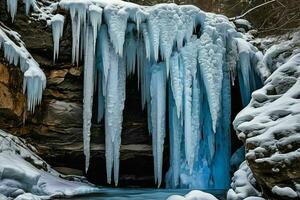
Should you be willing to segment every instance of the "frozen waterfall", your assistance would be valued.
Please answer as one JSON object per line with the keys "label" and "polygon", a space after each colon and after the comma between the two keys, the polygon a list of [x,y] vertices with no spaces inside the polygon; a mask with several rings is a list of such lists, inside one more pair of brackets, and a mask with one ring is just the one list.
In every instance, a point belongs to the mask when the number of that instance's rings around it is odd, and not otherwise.
{"label": "frozen waterfall", "polygon": [[[79,64],[83,59],[84,63],[84,123],[83,127],[84,151],[86,158],[86,170],[88,170],[90,155],[90,138],[93,112],[97,113],[97,122],[104,121],[105,127],[106,166],[108,183],[112,183],[112,175],[115,185],[118,184],[121,137],[125,94],[126,76],[137,74],[138,82],[142,97],[142,108],[147,107],[149,131],[152,137],[155,181],[159,187],[164,178],[162,170],[165,136],[169,134],[170,142],[170,168],[165,179],[167,187],[175,188],[225,189],[229,187],[230,145],[231,140],[230,123],[231,101],[231,83],[235,83],[236,75],[239,85],[244,106],[249,102],[251,93],[261,82],[259,65],[261,57],[257,49],[244,40],[242,35],[235,31],[235,27],[223,16],[204,12],[193,6],[169,4],[161,4],[150,7],[145,7],[123,1],[113,0],[61,0],[57,6],[70,11],[72,30],[72,63]],[[59,55],[59,40],[63,34],[64,17],[56,14],[52,19],[54,50],[54,61]],[[27,88],[38,88],[27,92],[34,105],[40,101],[40,94],[31,93],[41,91],[44,85],[39,84],[40,80],[27,78]],[[16,1],[6,1],[13,20],[16,12]],[[7,56],[13,63],[14,55],[7,49]],[[98,108],[93,111],[93,99],[97,99]],[[27,10],[34,1],[25,1]],[[4,43],[4,48],[8,48],[8,44]],[[27,74],[31,71],[29,67]]]}

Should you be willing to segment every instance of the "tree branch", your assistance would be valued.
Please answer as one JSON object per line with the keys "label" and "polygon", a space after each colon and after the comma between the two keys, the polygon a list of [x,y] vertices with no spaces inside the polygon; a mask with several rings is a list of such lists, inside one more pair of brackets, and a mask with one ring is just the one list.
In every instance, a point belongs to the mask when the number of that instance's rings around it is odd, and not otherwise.
{"label": "tree branch", "polygon": [[269,4],[272,3],[276,2],[276,0],[273,0],[269,1],[254,7],[250,9],[243,14],[242,15],[231,18],[228,19],[230,20],[234,20],[239,19],[244,17],[251,12],[259,8]]}

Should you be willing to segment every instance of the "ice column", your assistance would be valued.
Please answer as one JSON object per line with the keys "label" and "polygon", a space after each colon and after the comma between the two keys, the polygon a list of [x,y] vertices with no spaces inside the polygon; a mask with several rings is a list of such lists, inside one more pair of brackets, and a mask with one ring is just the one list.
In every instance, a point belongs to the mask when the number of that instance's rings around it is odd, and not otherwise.
{"label": "ice column", "polygon": [[84,145],[85,165],[85,169],[87,173],[89,167],[90,153],[90,139],[91,131],[90,133],[91,125],[92,114],[94,87],[94,62],[95,64],[94,57],[95,59],[94,52],[94,41],[93,30],[91,26],[90,26],[86,29],[85,38],[85,42],[86,48],[85,46],[84,68],[84,86],[83,93],[84,97],[83,102],[83,137]]}

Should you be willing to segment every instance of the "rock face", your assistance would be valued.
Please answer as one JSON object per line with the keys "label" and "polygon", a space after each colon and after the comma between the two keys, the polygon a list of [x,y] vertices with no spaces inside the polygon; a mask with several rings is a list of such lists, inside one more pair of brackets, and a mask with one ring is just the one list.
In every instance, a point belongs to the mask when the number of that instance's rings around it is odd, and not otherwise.
{"label": "rock face", "polygon": [[[28,50],[40,65],[47,77],[47,88],[44,93],[42,105],[38,107],[34,114],[26,111],[26,98],[22,92],[22,88],[23,76],[18,67],[8,65],[0,50],[0,128],[8,131],[23,138],[36,147],[41,157],[54,167],[66,173],[72,173],[83,174],[84,168],[84,160],[82,138],[82,98],[83,73],[81,65],[77,66],[71,64],[71,24],[68,18],[65,24],[65,31],[61,43],[59,60],[53,64],[53,51],[52,32],[50,28],[41,22],[35,21],[24,15],[24,5],[19,2],[18,13],[13,24],[6,10],[5,1],[0,1],[0,17],[2,22],[20,34]],[[122,137],[120,173],[120,186],[133,186],[154,187],[151,139],[147,130],[146,113],[141,110],[140,95],[137,89],[137,80],[133,79],[128,81]],[[91,147],[92,155],[90,168],[87,174],[88,178],[93,182],[102,185],[106,184],[105,163],[104,134],[104,128],[103,123],[93,123],[92,130],[92,142]],[[168,165],[168,157],[166,154],[165,159],[166,172]]]}
{"label": "rock face", "polygon": [[239,113],[234,122],[234,126],[240,139],[244,141],[246,149],[246,158],[253,173],[257,181],[261,187],[264,195],[269,199],[300,199],[300,104],[300,54],[298,53],[291,58],[284,64],[277,69],[267,80],[265,85],[262,89],[255,91],[252,95],[252,99],[250,103],[243,111]]}

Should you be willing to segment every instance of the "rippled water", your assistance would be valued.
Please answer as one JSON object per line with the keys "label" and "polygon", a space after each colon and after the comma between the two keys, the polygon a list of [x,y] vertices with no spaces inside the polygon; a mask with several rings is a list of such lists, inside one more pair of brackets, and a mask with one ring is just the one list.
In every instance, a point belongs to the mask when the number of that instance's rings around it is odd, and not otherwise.
{"label": "rippled water", "polygon": [[[164,200],[171,195],[176,194],[183,195],[189,192],[190,190],[181,189],[181,190],[156,189],[119,189],[103,188],[101,193],[93,195],[84,196],[80,196],[71,198],[71,200],[130,200]],[[204,191],[214,195],[218,198],[222,200],[224,199],[225,200],[225,191],[221,190],[212,190],[210,191]]]}

